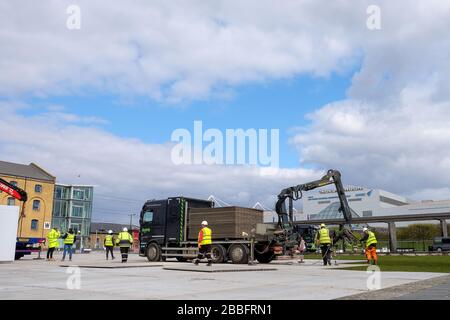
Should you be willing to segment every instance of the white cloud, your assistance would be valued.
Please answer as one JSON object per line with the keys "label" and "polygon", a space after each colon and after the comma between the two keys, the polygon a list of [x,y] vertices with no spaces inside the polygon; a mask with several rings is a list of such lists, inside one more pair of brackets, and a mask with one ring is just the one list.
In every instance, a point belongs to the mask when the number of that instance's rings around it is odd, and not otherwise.
{"label": "white cloud", "polygon": [[382,31],[365,31],[365,36],[359,39],[364,54],[361,69],[354,75],[347,99],[328,104],[309,115],[310,125],[302,128],[292,141],[299,149],[302,163],[310,163],[320,167],[335,167],[341,169],[345,180],[371,187],[382,188],[418,199],[422,197],[442,199],[450,183],[450,55],[450,39],[446,34],[450,26],[450,3],[441,1],[420,2],[412,6],[402,1],[379,2],[382,16]]}
{"label": "white cloud", "polygon": [[[52,1],[28,2],[24,5],[4,0],[0,2],[0,41],[2,48],[0,52],[0,94],[9,96],[26,93],[40,95],[72,93],[94,88],[127,94],[132,93],[175,102],[185,99],[202,99],[221,92],[228,87],[250,82],[289,77],[303,72],[324,77],[332,72],[346,69],[355,62],[356,52],[348,32],[357,22],[363,30],[365,13],[364,6],[341,2],[337,4],[317,4],[307,1],[285,1],[282,6],[273,1],[150,1],[113,2],[109,1]],[[81,9],[81,30],[70,31],[66,27],[66,9],[69,4],[78,4]]]}
{"label": "white cloud", "polygon": [[[250,206],[259,201],[270,207],[274,206],[277,195],[281,189],[291,184],[296,184],[319,177],[324,172],[306,169],[281,169],[234,166],[209,166],[205,165],[177,166],[171,163],[171,144],[147,144],[135,139],[124,139],[94,127],[72,122],[71,117],[35,116],[20,116],[5,103],[0,106],[1,113],[0,126],[6,134],[0,135],[0,154],[2,160],[23,163],[36,162],[57,177],[57,182],[66,183],[94,184],[96,197],[94,220],[105,219],[122,219],[123,223],[128,219],[126,214],[139,212],[144,200],[182,195],[194,197],[206,198],[211,194],[236,205]],[[126,199],[122,201],[113,200],[114,196]],[[107,212],[113,214],[108,217]]]}
{"label": "white cloud", "polygon": [[325,167],[336,167],[342,169],[344,178],[349,177],[352,182],[365,186],[378,187],[407,195],[420,196],[422,189],[428,189],[428,196],[431,189],[436,189],[436,198],[442,198],[442,190],[450,185],[450,102],[433,102],[434,91],[425,86],[404,89],[399,100],[392,105],[367,104],[352,100],[346,100],[326,106],[310,115],[312,123],[308,129],[296,135],[292,142],[299,147],[302,162],[318,164]]}

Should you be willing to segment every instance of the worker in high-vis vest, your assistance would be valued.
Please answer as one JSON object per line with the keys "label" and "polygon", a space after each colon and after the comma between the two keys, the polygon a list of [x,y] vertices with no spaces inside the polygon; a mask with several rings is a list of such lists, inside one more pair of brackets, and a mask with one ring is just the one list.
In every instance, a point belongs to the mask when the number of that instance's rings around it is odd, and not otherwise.
{"label": "worker in high-vis vest", "polygon": [[118,237],[117,238],[116,243],[120,248],[122,259],[122,263],[126,263],[128,259],[128,253],[130,248],[133,243],[133,238],[130,233],[129,233],[127,228],[123,228],[123,231],[119,233]]}
{"label": "worker in high-vis vest", "polygon": [[197,259],[193,262],[197,265],[199,264],[200,260],[205,258],[205,255],[208,261],[208,266],[212,266],[212,258],[211,254],[212,248],[212,230],[208,227],[208,223],[207,221],[203,221],[201,225],[201,229],[198,236],[198,243],[199,253]]}
{"label": "worker in high-vis vest", "polygon": [[331,265],[331,246],[332,242],[329,229],[328,228],[327,229],[325,224],[321,224],[320,226],[320,230],[318,232],[316,236],[316,245],[320,246],[323,262],[324,266],[329,265]]}
{"label": "worker in high-vis vest", "polygon": [[377,265],[378,263],[377,248],[376,249],[377,241],[375,234],[367,228],[364,228],[363,231],[364,234],[362,239],[360,240],[365,243],[365,254],[367,258],[367,262],[370,264],[374,264]]}
{"label": "worker in high-vis vest", "polygon": [[113,231],[111,230],[109,230],[107,235],[105,237],[104,241],[104,245],[106,252],[106,260],[110,259],[109,258],[109,252],[111,255],[112,260],[114,260],[115,259],[113,251],[114,249],[114,240]]}
{"label": "worker in high-vis vest", "polygon": [[72,228],[69,228],[68,232],[62,237],[64,240],[64,249],[62,261],[64,261],[67,253],[69,254],[69,261],[73,260],[72,259],[72,253],[73,249],[72,248],[76,240],[76,237]]}
{"label": "worker in high-vis vest", "polygon": [[59,240],[58,240],[61,236],[61,234],[56,227],[53,227],[49,233],[47,235],[48,244],[47,257],[46,261],[54,261],[53,254],[55,250],[59,245]]}

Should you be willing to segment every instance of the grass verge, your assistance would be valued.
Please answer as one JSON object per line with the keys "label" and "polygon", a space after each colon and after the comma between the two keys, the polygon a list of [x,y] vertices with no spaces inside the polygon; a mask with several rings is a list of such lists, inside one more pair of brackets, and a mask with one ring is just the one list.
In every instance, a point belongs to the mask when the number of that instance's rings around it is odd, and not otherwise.
{"label": "grass verge", "polygon": [[[414,272],[425,272],[446,273],[450,273],[450,256],[408,256],[404,255],[400,256],[382,255],[379,258],[379,266],[382,271],[391,271]],[[337,260],[358,260],[365,261],[365,257],[362,255],[341,255],[337,256]],[[367,267],[357,267],[341,268],[344,270],[366,271]],[[313,254],[304,257],[307,259],[321,259],[320,255]]]}

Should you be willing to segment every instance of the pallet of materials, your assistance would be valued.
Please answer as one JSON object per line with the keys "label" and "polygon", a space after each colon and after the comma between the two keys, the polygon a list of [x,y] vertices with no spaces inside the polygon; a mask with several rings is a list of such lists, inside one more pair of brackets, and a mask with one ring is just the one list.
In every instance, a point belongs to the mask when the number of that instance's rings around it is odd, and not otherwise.
{"label": "pallet of materials", "polygon": [[256,209],[232,206],[234,207],[206,208],[192,208],[189,214],[189,219],[188,223],[189,229],[189,240],[196,240],[200,229],[202,221],[207,220],[213,232],[213,239],[238,239],[243,238],[242,234],[244,232],[250,235],[252,229],[256,229],[257,224],[263,223],[263,211]]}

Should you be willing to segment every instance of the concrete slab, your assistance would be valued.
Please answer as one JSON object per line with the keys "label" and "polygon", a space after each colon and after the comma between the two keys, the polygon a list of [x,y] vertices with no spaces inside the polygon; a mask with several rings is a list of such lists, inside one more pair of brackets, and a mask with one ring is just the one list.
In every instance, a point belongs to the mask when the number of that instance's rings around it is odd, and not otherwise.
{"label": "concrete slab", "polygon": [[141,268],[162,267],[164,266],[161,264],[152,264],[148,263],[146,264],[131,264],[111,265],[81,265],[77,264],[67,265],[60,265],[60,267],[66,267],[64,268],[71,267],[75,267],[91,269],[120,269]]}
{"label": "concrete slab", "polygon": [[248,272],[269,271],[276,271],[276,268],[263,267],[259,266],[239,265],[230,265],[228,264],[208,266],[196,266],[191,264],[189,265],[181,265],[165,266],[162,270],[179,271],[191,272],[212,273],[237,272]]}
{"label": "concrete slab", "polygon": [[[192,265],[188,263],[169,262],[157,263],[164,267],[141,267],[147,264],[147,260],[136,255],[131,255],[128,263],[137,265],[132,268],[61,268],[61,262],[53,262],[34,260],[30,256],[14,263],[0,265],[0,299],[167,299],[192,300],[271,300],[275,298],[281,300],[298,300],[335,299],[367,292],[367,281],[370,274],[360,271],[338,270],[308,261],[303,264],[284,265],[272,264],[263,267],[278,269],[261,272],[237,272],[231,273],[223,272],[203,273],[174,270],[169,271],[162,268],[184,268]],[[439,277],[443,274],[427,273],[381,272],[381,288],[384,289]],[[106,262],[104,254],[94,253],[83,255],[77,254],[73,256],[72,267],[76,264],[88,266],[102,266],[115,265],[110,261]],[[70,285],[73,278],[79,276],[80,284],[79,289],[74,289]],[[263,266],[235,266],[231,264],[225,268],[260,268]],[[207,268],[204,264],[198,268]],[[54,256],[61,258],[61,253]]]}

